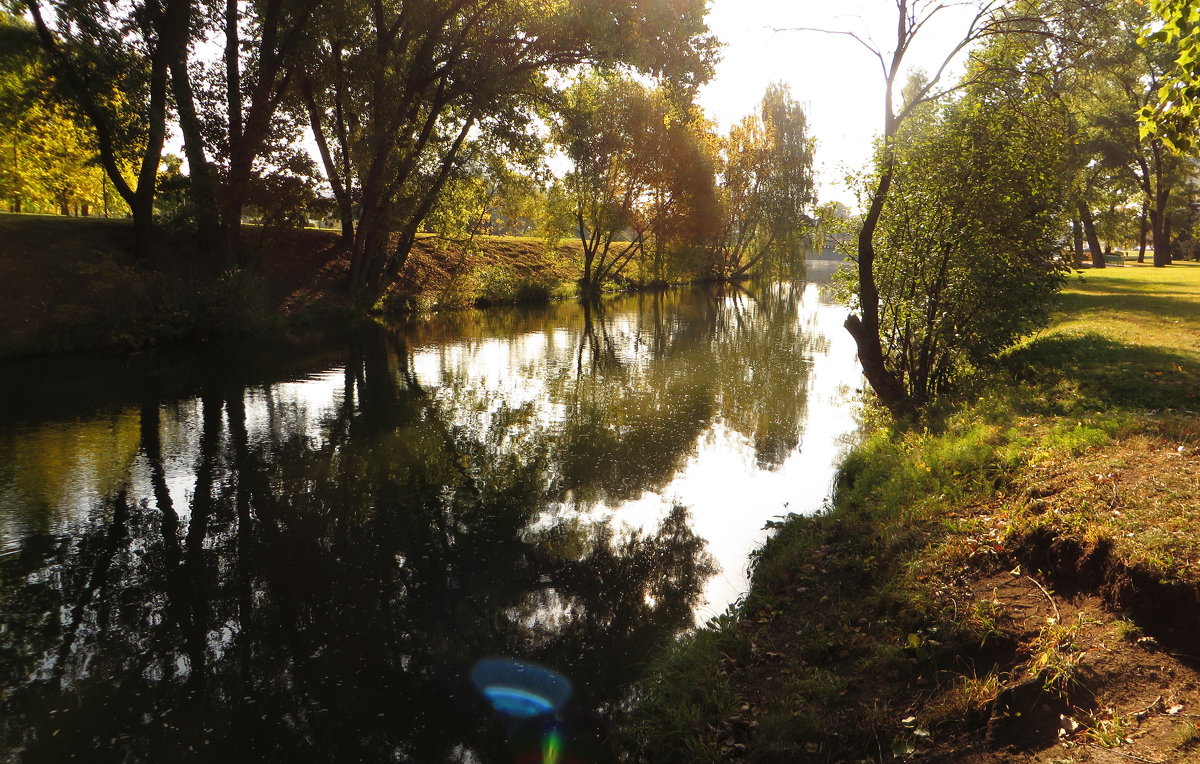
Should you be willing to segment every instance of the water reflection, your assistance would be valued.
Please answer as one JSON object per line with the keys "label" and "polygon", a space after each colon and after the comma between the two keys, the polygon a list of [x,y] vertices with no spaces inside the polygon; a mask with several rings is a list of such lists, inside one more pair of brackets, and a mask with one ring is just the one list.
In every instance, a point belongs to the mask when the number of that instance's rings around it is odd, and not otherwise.
{"label": "water reflection", "polygon": [[[717,566],[705,548],[713,513],[678,490],[716,453],[764,476],[785,476],[813,419],[811,404],[838,409],[841,393],[810,394],[818,358],[830,356],[813,290],[783,285],[763,289],[646,295],[611,304],[461,314],[418,326],[381,328],[275,362],[285,382],[250,361],[191,366],[192,374],[125,368],[105,397],[96,372],[82,410],[54,399],[41,418],[27,405],[0,427],[0,753],[17,761],[280,760],[497,761],[507,757],[505,730],[470,680],[471,665],[484,656],[505,656],[553,668],[572,681],[573,745],[602,759],[605,723],[650,650],[693,622]],[[743,545],[770,513],[739,518]],[[729,506],[718,524],[742,513]]]}

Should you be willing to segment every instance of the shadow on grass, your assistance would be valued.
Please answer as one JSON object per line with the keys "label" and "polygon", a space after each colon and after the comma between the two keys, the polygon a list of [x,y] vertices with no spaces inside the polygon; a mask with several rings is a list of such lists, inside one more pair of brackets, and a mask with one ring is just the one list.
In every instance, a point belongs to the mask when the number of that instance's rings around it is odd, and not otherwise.
{"label": "shadow on grass", "polygon": [[1100,407],[1136,410],[1193,409],[1200,407],[1200,363],[1189,357],[1161,349],[1120,343],[1098,334],[1054,335],[1037,339],[1011,353],[1006,362],[1021,380],[1052,387],[1072,384],[1088,402]]}
{"label": "shadow on grass", "polygon": [[1069,315],[1089,311],[1111,311],[1113,307],[1113,296],[1119,294],[1121,313],[1129,312],[1144,313],[1160,317],[1165,321],[1200,313],[1200,303],[1193,299],[1184,299],[1179,297],[1165,296],[1161,293],[1150,293],[1144,290],[1111,290],[1105,288],[1086,293],[1068,293],[1060,296],[1062,307]]}

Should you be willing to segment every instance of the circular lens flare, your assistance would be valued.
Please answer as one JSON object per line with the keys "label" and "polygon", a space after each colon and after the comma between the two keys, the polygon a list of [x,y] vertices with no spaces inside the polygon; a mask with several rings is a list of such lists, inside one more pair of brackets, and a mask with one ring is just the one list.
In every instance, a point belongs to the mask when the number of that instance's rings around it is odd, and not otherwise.
{"label": "circular lens flare", "polygon": [[496,710],[507,715],[522,718],[528,718],[553,713],[554,707],[548,699],[529,691],[511,687],[494,685],[484,687],[482,692]]}
{"label": "circular lens flare", "polygon": [[571,693],[571,684],[566,678],[555,672],[537,665],[504,658],[484,658],[477,663],[471,673],[472,681],[493,707],[497,711],[508,716],[523,719],[557,713],[563,708]]}

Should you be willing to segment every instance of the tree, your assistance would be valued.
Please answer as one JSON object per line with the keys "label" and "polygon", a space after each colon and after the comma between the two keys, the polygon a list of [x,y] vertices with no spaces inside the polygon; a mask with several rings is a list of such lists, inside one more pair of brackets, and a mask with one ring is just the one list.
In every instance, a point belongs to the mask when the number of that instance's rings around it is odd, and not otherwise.
{"label": "tree", "polygon": [[[94,131],[99,160],[115,190],[128,205],[134,221],[136,255],[147,258],[154,245],[154,204],[157,178],[167,129],[169,68],[172,62],[186,57],[191,0],[147,0],[143,3],[124,4],[94,3],[87,0],[26,0],[26,5],[54,73]],[[135,180],[129,181],[124,172],[125,164],[136,164]]]}
{"label": "tree", "polygon": [[875,273],[875,236],[898,166],[892,151],[892,144],[901,125],[913,112],[945,95],[940,83],[943,72],[961,51],[990,31],[1001,4],[993,0],[980,3],[965,33],[946,55],[940,68],[933,76],[917,86],[898,110],[894,96],[905,59],[917,40],[921,30],[945,8],[945,4],[922,0],[894,0],[896,15],[896,34],[893,51],[886,53],[877,45],[852,32],[832,32],[848,36],[867,49],[879,63],[884,81],[883,109],[884,113],[883,129],[877,154],[876,169],[866,198],[867,206],[857,237],[857,283],[854,290],[860,310],[846,319],[845,327],[855,340],[864,374],[879,399],[894,415],[909,416],[915,412],[916,404],[907,391],[901,372],[888,364],[883,345],[880,318],[880,294]]}
{"label": "tree", "polygon": [[[1135,116],[1153,108],[1172,64],[1166,47],[1158,43],[1138,44],[1137,33],[1150,19],[1144,4],[1130,0],[1115,0],[1106,4],[1106,14],[1090,27],[1087,42],[1077,58],[1072,76],[1073,82],[1065,101],[1077,114],[1083,156],[1093,162],[1081,172],[1094,178],[1100,171],[1112,174],[1118,183],[1131,183],[1140,191],[1155,252],[1154,265],[1160,267],[1170,263],[1170,233],[1167,213],[1173,189],[1181,183],[1184,165],[1180,157],[1171,151],[1166,136],[1153,133],[1140,134]],[[1091,210],[1083,209],[1085,233],[1094,241],[1094,232],[1089,233]],[[1093,251],[1093,259],[1101,255]]]}
{"label": "tree", "polygon": [[948,388],[962,370],[979,364],[1043,321],[1065,276],[1056,245],[1067,188],[1066,122],[1052,98],[990,90],[971,93],[940,108],[929,105],[913,114],[893,137],[889,152],[895,163],[889,195],[881,214],[875,242],[876,281],[880,297],[880,327],[886,362],[903,382],[907,399],[920,406]]}
{"label": "tree", "polygon": [[691,277],[696,274],[695,259],[710,238],[716,218],[711,214],[716,205],[716,138],[712,124],[690,105],[681,106],[668,96],[663,121],[652,131],[658,140],[640,151],[641,170],[648,179],[649,191],[634,208],[634,229],[644,232],[639,247],[638,272],[642,283],[663,285],[682,276]]}
{"label": "tree", "polygon": [[1157,21],[1156,25],[1146,28],[1142,43],[1163,46],[1174,59],[1174,70],[1160,82],[1154,101],[1142,107],[1138,114],[1144,135],[1158,137],[1170,149],[1180,152],[1188,152],[1195,148],[1197,119],[1200,115],[1200,17],[1200,5],[1194,0],[1150,0],[1149,6]]}
{"label": "tree", "polygon": [[329,6],[310,38],[302,94],[351,253],[350,286],[360,302],[371,305],[386,289],[407,257],[422,223],[435,206],[474,131],[518,141],[535,128],[534,108],[547,102],[554,86],[548,72],[565,72],[581,64],[627,65],[693,88],[710,74],[714,44],[703,23],[704,3],[694,0],[681,3],[662,0],[633,4],[604,0],[566,3],[535,0],[422,0],[365,4],[352,0],[342,0]]}
{"label": "tree", "polygon": [[793,259],[812,221],[808,213],[815,200],[812,165],[813,143],[807,132],[807,116],[784,84],[772,84],[765,92],[758,113],[748,116],[732,128],[722,144],[720,200],[722,224],[713,243],[715,275],[726,280],[740,278],[774,253],[789,252]]}
{"label": "tree", "polygon": [[706,160],[688,108],[677,108],[667,90],[650,87],[627,75],[590,73],[578,78],[565,93],[561,113],[552,130],[552,138],[574,165],[561,182],[567,207],[563,226],[579,238],[584,253],[580,284],[585,291],[598,289],[606,281],[621,276],[629,264],[652,248],[655,260],[648,269],[655,278],[663,278],[662,245],[678,232],[677,219],[686,219],[687,198],[703,193],[713,185],[712,164]]}
{"label": "tree", "polygon": [[303,124],[285,109],[300,62],[300,54],[321,0],[252,0],[240,4],[237,0],[197,0],[197,7],[187,6],[193,43],[215,33],[225,40],[218,67],[190,65],[186,54],[171,60],[171,84],[190,172],[190,192],[195,209],[200,248],[228,264],[245,265],[248,257],[242,246],[242,217],[248,203],[262,209],[261,198],[280,188],[295,188],[308,179],[287,169],[305,161],[295,147]]}
{"label": "tree", "polygon": [[92,132],[86,123],[64,103],[41,56],[33,25],[16,17],[0,14],[0,197],[6,198],[11,212],[56,210],[62,214],[89,214],[94,206],[107,212],[118,207],[107,191]]}
{"label": "tree", "polygon": [[[1038,2],[1017,3],[1010,7],[999,0],[990,0],[950,5],[932,0],[893,0],[896,16],[894,47],[890,52],[852,31],[807,30],[844,35],[866,48],[878,62],[884,83],[883,105],[884,119],[876,160],[876,168],[865,194],[866,210],[857,236],[857,273],[854,291],[859,312],[849,315],[844,325],[855,340],[865,377],[881,402],[894,415],[906,418],[915,414],[920,402],[912,396],[904,370],[892,365],[884,348],[883,328],[880,320],[881,296],[876,270],[876,236],[891,189],[900,168],[892,146],[901,127],[916,112],[975,82],[984,82],[993,74],[987,67],[970,68],[966,77],[954,84],[943,84],[943,76],[958,55],[980,40],[1032,36],[1042,39],[1058,39],[1056,31],[1046,28],[1046,15]],[[898,80],[907,57],[928,25],[949,7],[969,6],[972,10],[963,33],[949,49],[934,74],[911,84],[898,104]]]}

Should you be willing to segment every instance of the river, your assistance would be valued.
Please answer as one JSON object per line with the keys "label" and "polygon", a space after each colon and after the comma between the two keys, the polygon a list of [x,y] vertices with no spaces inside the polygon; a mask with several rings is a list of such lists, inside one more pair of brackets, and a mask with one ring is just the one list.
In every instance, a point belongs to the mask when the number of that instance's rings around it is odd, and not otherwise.
{"label": "river", "polygon": [[809,280],[761,287],[689,289],[535,308],[466,311],[337,337],[119,359],[78,357],[9,363],[0,428],[0,761],[498,761],[511,759],[511,734],[470,681],[471,669],[481,657],[500,656],[550,667],[570,680],[574,750],[601,761],[610,722],[648,655],[681,631],[722,612],[747,589],[747,559],[777,515],[818,511],[826,500],[837,460],[854,434],[858,377],[852,341],[840,326],[846,312],[818,288],[828,276],[817,263]]}

